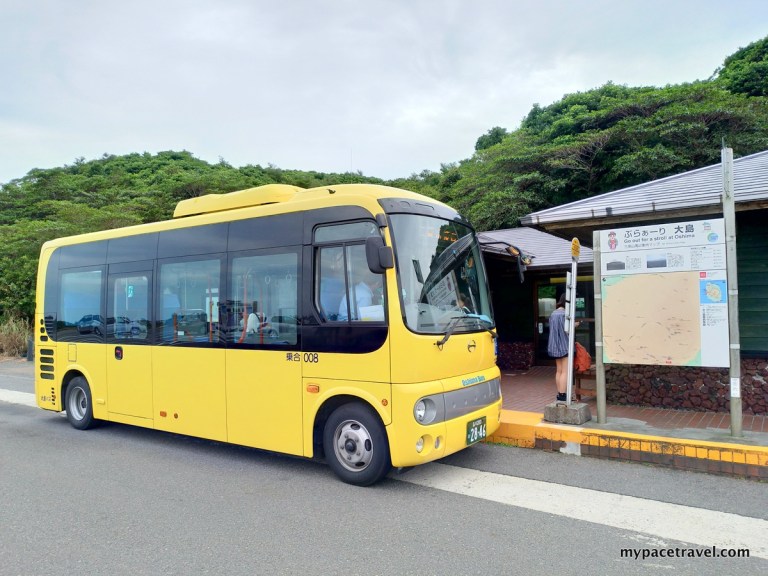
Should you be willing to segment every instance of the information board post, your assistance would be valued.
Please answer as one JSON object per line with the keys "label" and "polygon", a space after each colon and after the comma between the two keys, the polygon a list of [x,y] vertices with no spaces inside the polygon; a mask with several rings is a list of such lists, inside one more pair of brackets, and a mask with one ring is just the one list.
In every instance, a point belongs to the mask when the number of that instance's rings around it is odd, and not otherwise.
{"label": "information board post", "polygon": [[[738,339],[731,339],[729,345],[729,322],[737,313],[728,309],[734,293],[729,284],[736,276],[727,275],[727,269],[736,258],[726,254],[725,218],[709,218],[697,220],[674,219],[624,228],[600,230],[599,259],[594,260],[599,267],[601,320],[599,339],[603,364],[722,367],[738,366]],[[648,388],[626,389],[634,402],[643,404],[649,400]],[[733,403],[738,411],[733,428],[733,434],[740,434],[740,398]],[[739,394],[738,377],[732,377],[731,388],[734,397]],[[673,404],[681,398],[670,394]],[[598,403],[602,385],[598,384]]]}
{"label": "information board post", "polygon": [[733,150],[725,147],[721,151],[724,189],[723,198],[723,210],[725,233],[726,259],[726,268],[728,291],[729,324],[730,390],[730,411],[731,433],[732,437],[742,437],[742,405],[740,379],[741,356],[740,351],[740,335],[738,317],[738,297],[735,208],[733,174]]}
{"label": "information board post", "polygon": [[595,304],[595,340],[596,390],[597,397],[596,399],[597,421],[600,425],[607,423],[606,408],[607,410],[605,376],[603,357],[602,301],[601,262],[601,258],[600,231],[593,231],[593,265],[595,272],[593,281]]}

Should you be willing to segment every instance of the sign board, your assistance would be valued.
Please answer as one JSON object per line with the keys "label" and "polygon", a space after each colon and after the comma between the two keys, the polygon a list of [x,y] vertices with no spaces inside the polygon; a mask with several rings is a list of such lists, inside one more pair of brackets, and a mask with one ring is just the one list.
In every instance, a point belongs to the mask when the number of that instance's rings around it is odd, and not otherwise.
{"label": "sign board", "polygon": [[606,363],[729,367],[728,306],[724,220],[718,219],[697,221],[669,222],[652,225],[600,231],[603,338],[603,359]]}
{"label": "sign board", "polygon": [[580,254],[580,243],[578,239],[573,237],[571,245],[572,260],[578,261]]}

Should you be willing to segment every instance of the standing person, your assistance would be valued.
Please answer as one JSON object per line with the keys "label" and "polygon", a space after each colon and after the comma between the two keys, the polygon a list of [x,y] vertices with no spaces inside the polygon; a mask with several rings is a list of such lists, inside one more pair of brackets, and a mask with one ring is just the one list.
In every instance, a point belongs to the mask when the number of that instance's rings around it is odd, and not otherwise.
{"label": "standing person", "polygon": [[567,401],[566,387],[567,389],[567,367],[568,357],[569,337],[565,330],[566,313],[565,310],[566,296],[564,292],[557,300],[556,308],[552,313],[549,320],[549,329],[548,352],[549,356],[555,359],[556,367],[556,373],[555,380],[557,391],[556,401]]}

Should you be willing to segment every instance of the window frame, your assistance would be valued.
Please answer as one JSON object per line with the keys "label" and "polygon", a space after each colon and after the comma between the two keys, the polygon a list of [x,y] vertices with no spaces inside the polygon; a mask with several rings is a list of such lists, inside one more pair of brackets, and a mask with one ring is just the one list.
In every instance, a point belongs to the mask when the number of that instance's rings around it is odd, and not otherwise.
{"label": "window frame", "polygon": [[[388,310],[386,294],[386,273],[375,274],[381,278],[382,288],[382,304],[384,316],[382,320],[366,320],[350,318],[350,293],[355,284],[351,282],[350,275],[352,271],[350,266],[349,249],[361,245],[364,251],[366,238],[381,234],[377,223],[373,218],[339,222],[328,222],[317,225],[313,230],[312,283],[312,301],[314,310],[323,325],[337,326],[360,325],[388,325]],[[347,303],[347,319],[331,319],[332,313],[326,315],[322,302],[322,279],[321,252],[326,249],[338,248],[342,249],[344,286],[342,298],[346,297]],[[324,230],[331,229],[353,228],[358,225],[363,226],[370,225],[370,234],[344,237],[343,235],[333,236],[325,240],[318,238]]]}

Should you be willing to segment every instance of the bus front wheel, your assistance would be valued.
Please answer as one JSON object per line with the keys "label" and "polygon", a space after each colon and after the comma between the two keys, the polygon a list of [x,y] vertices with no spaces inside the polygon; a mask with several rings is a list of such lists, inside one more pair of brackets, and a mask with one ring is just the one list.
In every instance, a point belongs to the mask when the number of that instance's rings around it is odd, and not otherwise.
{"label": "bus front wheel", "polygon": [[90,428],[94,425],[95,421],[93,416],[91,392],[87,381],[83,376],[79,376],[72,379],[67,388],[65,399],[65,406],[67,418],[70,424],[76,429],[83,430]]}
{"label": "bus front wheel", "polygon": [[386,431],[381,421],[372,409],[359,403],[354,403],[341,406],[332,412],[325,425],[323,437],[323,443],[326,461],[337,476],[344,482],[360,486],[368,486],[380,480],[389,472],[391,465],[388,441]]}

